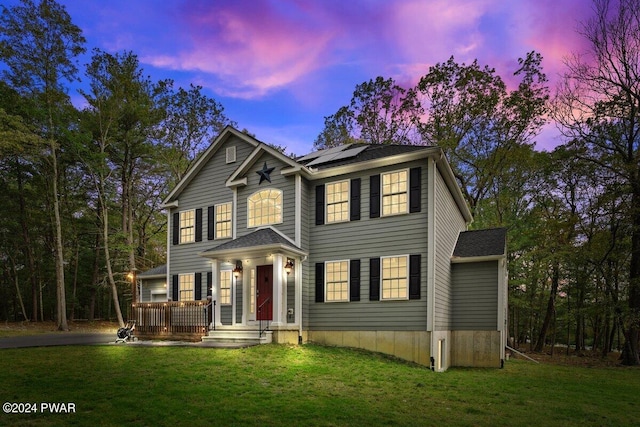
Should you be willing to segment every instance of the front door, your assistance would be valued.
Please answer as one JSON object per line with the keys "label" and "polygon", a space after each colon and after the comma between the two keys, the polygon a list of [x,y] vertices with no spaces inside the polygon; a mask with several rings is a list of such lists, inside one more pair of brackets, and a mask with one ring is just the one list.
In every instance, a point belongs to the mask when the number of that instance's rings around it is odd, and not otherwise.
{"label": "front door", "polygon": [[273,320],[273,265],[265,265],[263,266],[257,266],[256,289],[256,294],[257,320]]}

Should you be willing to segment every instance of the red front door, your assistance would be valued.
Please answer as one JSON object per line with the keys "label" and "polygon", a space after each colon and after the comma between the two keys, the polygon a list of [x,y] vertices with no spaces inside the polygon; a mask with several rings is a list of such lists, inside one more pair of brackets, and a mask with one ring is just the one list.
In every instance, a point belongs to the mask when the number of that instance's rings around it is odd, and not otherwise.
{"label": "red front door", "polygon": [[256,278],[257,320],[272,320],[273,292],[273,265],[265,265],[263,266],[258,266]]}

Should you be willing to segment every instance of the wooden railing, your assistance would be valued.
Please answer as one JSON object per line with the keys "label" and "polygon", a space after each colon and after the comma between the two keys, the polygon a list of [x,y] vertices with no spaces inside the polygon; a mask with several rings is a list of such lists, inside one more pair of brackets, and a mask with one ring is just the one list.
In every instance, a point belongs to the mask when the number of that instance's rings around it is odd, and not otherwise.
{"label": "wooden railing", "polygon": [[163,337],[175,335],[205,335],[212,321],[211,301],[183,301],[181,302],[173,302],[139,303],[132,305],[132,313],[131,320],[136,320],[136,327],[135,331],[136,335],[146,336]]}

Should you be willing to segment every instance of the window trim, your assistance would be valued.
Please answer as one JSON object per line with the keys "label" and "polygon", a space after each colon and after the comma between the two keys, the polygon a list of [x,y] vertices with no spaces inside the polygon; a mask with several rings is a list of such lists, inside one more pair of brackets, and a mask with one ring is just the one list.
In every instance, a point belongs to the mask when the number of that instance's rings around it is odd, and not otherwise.
{"label": "window trim", "polygon": [[[188,244],[196,242],[196,209],[186,209],[178,212],[178,244]],[[192,225],[189,227],[182,227],[182,214],[186,213],[191,211],[192,215]],[[183,241],[182,229],[193,228],[192,236],[191,240]]]}
{"label": "window trim", "polygon": [[[349,222],[351,214],[351,179],[341,180],[324,183],[325,199],[324,203],[325,217],[325,224],[329,224]],[[342,201],[337,203],[333,203],[330,205],[335,205],[347,202],[346,203],[347,205],[346,214],[346,219],[337,220],[329,221],[329,208],[330,204],[328,200],[328,190],[330,185],[342,184],[343,183],[347,183],[347,196],[346,201]]]}
{"label": "window trim", "polygon": [[[350,272],[350,264],[351,264],[349,259],[343,259],[339,260],[329,260],[324,262],[324,303],[339,303],[350,302],[350,287],[351,283]],[[328,299],[328,281],[327,279],[328,275],[327,270],[328,272],[327,265],[330,264],[341,263],[345,262],[347,267],[346,274],[347,279],[346,282],[346,299]],[[333,283],[339,283],[334,281]]]}
{"label": "window trim", "polygon": [[[402,168],[404,169],[399,169],[380,173],[380,217],[389,217],[408,214],[410,211],[410,168]],[[406,176],[406,191],[398,193],[393,193],[385,196],[391,196],[395,194],[406,194],[406,199],[405,208],[403,212],[392,213],[384,214],[384,202],[385,198],[384,187],[384,176],[395,173],[399,173],[400,172],[405,172]]]}
{"label": "window trim", "polygon": [[[247,228],[256,228],[265,226],[270,225],[282,224],[284,221],[284,205],[285,207],[284,198],[284,192],[277,188],[271,187],[266,188],[262,189],[256,191],[247,197],[247,205],[246,203],[247,211],[247,220],[246,224]],[[280,216],[279,221],[270,222],[250,225],[250,221],[251,205],[250,199],[254,196],[260,193],[267,191],[273,191],[279,193],[280,197]]]}
{"label": "window trim", "polygon": [[[225,203],[214,204],[214,240],[223,239],[227,239],[232,238],[233,232],[233,202],[223,202]],[[217,226],[219,221],[218,220],[218,207],[225,205],[230,205],[229,214],[229,221],[221,221],[221,223],[225,222],[229,222],[229,234],[226,236],[218,236],[218,230]]]}
{"label": "window trim", "polygon": [[[195,273],[187,273],[185,274],[178,274],[178,301],[195,301]],[[183,289],[183,279],[188,277],[190,278],[191,285],[191,289]],[[183,299],[182,297],[183,293],[190,293],[192,298],[188,299]]]}
{"label": "window trim", "polygon": [[[401,255],[381,256],[380,259],[380,301],[402,301],[409,300],[410,271],[410,254],[399,254]],[[390,298],[384,298],[384,285],[385,281],[384,272],[384,259],[397,258],[402,258],[403,256],[406,260],[406,269],[404,278],[406,283],[405,286],[406,297]],[[395,278],[387,278],[386,280],[397,279]]]}
{"label": "window trim", "polygon": [[[220,305],[231,306],[233,300],[232,296],[233,290],[233,273],[231,269],[220,269],[219,292]],[[229,287],[222,287],[223,282],[222,277],[223,273],[229,273]],[[229,289],[228,302],[224,302],[222,289]]]}

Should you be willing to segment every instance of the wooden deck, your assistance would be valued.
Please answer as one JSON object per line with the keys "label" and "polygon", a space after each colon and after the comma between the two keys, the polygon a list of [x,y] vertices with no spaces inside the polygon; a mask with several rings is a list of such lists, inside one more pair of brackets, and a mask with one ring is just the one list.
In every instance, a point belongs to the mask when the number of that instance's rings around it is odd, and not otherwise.
{"label": "wooden deck", "polygon": [[136,321],[135,336],[146,339],[179,339],[193,341],[199,341],[207,333],[212,320],[212,304],[208,301],[183,301],[179,302],[160,302],[154,303],[148,302],[132,304],[132,311],[130,319]]}

